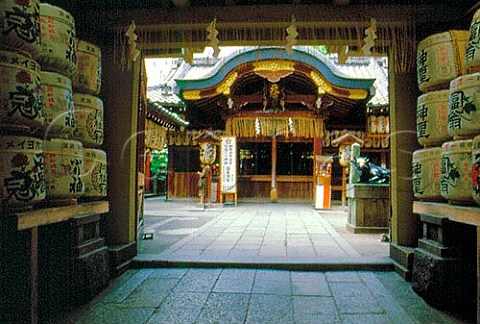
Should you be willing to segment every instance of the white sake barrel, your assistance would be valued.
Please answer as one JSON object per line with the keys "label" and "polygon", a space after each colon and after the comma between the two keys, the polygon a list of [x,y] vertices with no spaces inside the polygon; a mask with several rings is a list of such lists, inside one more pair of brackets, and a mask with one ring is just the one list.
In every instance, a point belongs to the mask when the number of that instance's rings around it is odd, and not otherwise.
{"label": "white sake barrel", "polygon": [[1,191],[0,195],[2,207],[13,208],[24,208],[44,200],[46,195],[45,188],[43,145],[42,140],[32,137],[20,136],[0,135],[0,185]]}
{"label": "white sake barrel", "polygon": [[447,89],[451,80],[466,73],[465,64],[465,50],[469,32],[461,30],[454,30],[432,35],[419,42],[417,50],[417,80],[420,91],[425,92],[434,90]]}
{"label": "white sake barrel", "polygon": [[439,91],[433,91],[419,96],[417,102],[416,124],[417,134],[417,139],[420,145],[425,147],[430,146],[441,145],[442,143],[451,139],[447,132],[448,106],[450,94],[450,90],[441,90]]}
{"label": "white sake barrel", "polygon": [[85,174],[84,178],[85,188],[85,192],[83,197],[93,198],[97,198],[106,197],[107,193],[107,165],[106,154],[103,150],[93,149],[84,149]]}
{"label": "white sake barrel", "polygon": [[88,42],[80,40],[79,39],[77,49],[77,63],[78,71],[73,81],[73,85],[75,92],[84,93],[94,95],[99,95],[101,88],[101,79],[102,75],[101,62],[101,51],[99,47]]}
{"label": "white sake barrel", "polygon": [[476,136],[472,142],[472,166],[471,170],[472,188],[472,196],[476,203],[480,205],[480,136]]}
{"label": "white sake barrel", "polygon": [[51,72],[41,72],[42,94],[43,106],[45,114],[45,136],[48,138],[59,138],[72,139],[75,128],[75,121],[73,95],[71,80],[67,77],[57,73]]}
{"label": "white sake barrel", "polygon": [[474,74],[465,75],[452,80],[450,87],[450,96],[448,108],[448,121],[447,125],[448,134],[455,138],[473,138],[475,135],[480,134],[480,97],[478,94],[480,91],[480,73],[472,73]]}
{"label": "white sake barrel", "polygon": [[35,58],[40,54],[41,50],[40,23],[39,15],[40,7],[40,0],[2,0],[0,3],[0,25],[1,45],[9,50],[16,51],[24,51],[30,54]]}
{"label": "white sake barrel", "polygon": [[74,17],[66,11],[58,7],[45,3],[40,3],[40,26],[41,34],[42,52],[38,60],[41,65],[43,70],[51,71],[61,73],[71,78],[73,77],[77,70],[77,44]]}
{"label": "white sake barrel", "polygon": [[18,52],[14,52],[0,51],[0,126],[4,127],[25,127],[34,131],[43,126],[44,121],[41,95],[40,80],[40,65],[26,54],[22,54]]}
{"label": "white sake barrel", "polygon": [[472,140],[461,140],[459,141],[454,141],[446,142],[442,145],[441,162],[441,183],[440,188],[442,197],[453,203],[464,204],[472,203],[473,199],[471,193],[472,182],[471,175],[471,166]]}
{"label": "white sake barrel", "polygon": [[77,139],[81,141],[87,147],[97,147],[103,145],[103,103],[101,99],[97,97],[89,95],[74,93],[75,116],[76,128],[75,134]]}
{"label": "white sake barrel", "polygon": [[414,151],[412,159],[412,183],[414,196],[419,199],[426,200],[442,200],[440,189],[441,173],[441,153],[442,151],[440,147],[434,147]]}
{"label": "white sake barrel", "polygon": [[468,73],[475,72],[480,72],[480,8],[475,13],[471,22],[468,41],[466,46],[465,63],[466,68]]}
{"label": "white sake barrel", "polygon": [[59,139],[51,139],[44,142],[45,168],[45,178],[47,195],[47,199],[51,200],[77,198],[84,194],[84,187],[83,176],[85,172],[84,165],[84,156],[82,143],[78,141]]}

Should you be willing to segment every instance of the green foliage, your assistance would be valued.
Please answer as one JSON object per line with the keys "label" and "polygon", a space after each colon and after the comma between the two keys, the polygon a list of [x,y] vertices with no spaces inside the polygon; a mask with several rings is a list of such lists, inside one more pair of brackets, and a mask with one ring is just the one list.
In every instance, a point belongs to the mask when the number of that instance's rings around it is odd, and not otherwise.
{"label": "green foliage", "polygon": [[158,153],[151,153],[150,171],[152,175],[156,174],[160,176],[164,176],[167,174],[168,162],[168,149],[164,149]]}

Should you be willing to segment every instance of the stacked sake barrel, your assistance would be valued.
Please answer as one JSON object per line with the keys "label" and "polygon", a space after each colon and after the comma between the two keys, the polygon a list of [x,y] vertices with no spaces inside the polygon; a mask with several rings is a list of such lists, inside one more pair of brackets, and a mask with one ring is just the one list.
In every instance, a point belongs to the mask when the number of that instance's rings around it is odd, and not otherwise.
{"label": "stacked sake barrel", "polygon": [[101,51],[99,47],[86,41],[80,40],[78,43],[78,72],[73,80],[73,85],[74,93],[73,98],[75,109],[76,128],[75,135],[84,145],[85,161],[85,192],[83,197],[87,199],[98,199],[106,196],[107,190],[107,186],[106,153],[100,149],[103,143],[103,101],[98,97],[101,89]]}
{"label": "stacked sake barrel", "polygon": [[40,0],[5,0],[0,2],[0,72],[1,78],[0,85],[0,198],[1,208],[23,209],[28,208],[44,200],[46,195],[44,176],[45,169],[41,136],[44,123],[44,115],[41,97],[41,70],[38,58],[41,52],[40,21],[39,15],[40,9]]}
{"label": "stacked sake barrel", "polygon": [[[480,139],[473,140],[480,132],[480,97],[477,102],[475,93],[480,89],[480,73],[473,72],[476,66],[480,67],[479,63],[469,62],[467,52],[472,39],[472,31],[450,31],[429,36],[419,43],[417,53],[417,77],[419,89],[424,93],[417,100],[417,140],[424,148],[413,153],[412,178],[414,197],[423,200],[445,200],[453,204],[472,204],[479,200],[475,193],[475,182],[478,190],[478,181],[472,181],[473,174],[472,169],[472,151],[473,145],[480,145]],[[471,57],[476,58],[474,53]]]}

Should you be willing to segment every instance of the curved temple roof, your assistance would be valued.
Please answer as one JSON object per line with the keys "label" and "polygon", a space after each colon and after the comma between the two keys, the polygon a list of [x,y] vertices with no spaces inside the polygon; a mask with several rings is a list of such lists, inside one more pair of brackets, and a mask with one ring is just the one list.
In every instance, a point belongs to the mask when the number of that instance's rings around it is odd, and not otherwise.
{"label": "curved temple roof", "polygon": [[368,93],[373,94],[372,87],[375,79],[366,79],[350,78],[343,75],[333,64],[329,64],[328,59],[320,55],[317,55],[295,48],[290,55],[283,47],[264,47],[235,54],[226,59],[223,64],[216,64],[209,73],[201,77],[193,78],[189,78],[188,74],[183,78],[175,80],[179,87],[180,93],[186,90],[199,90],[213,87],[220,84],[228,75],[231,72],[241,65],[247,63],[253,63],[266,60],[279,60],[303,63],[304,64],[319,72],[331,84],[340,88],[361,89],[367,90]]}

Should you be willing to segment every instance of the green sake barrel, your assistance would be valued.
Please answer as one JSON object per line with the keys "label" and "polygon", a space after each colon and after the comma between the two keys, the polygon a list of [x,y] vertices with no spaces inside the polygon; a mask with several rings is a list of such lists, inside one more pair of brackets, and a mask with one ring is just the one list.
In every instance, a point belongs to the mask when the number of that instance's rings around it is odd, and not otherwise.
{"label": "green sake barrel", "polygon": [[466,73],[465,64],[465,50],[469,32],[462,30],[451,30],[451,31],[435,34],[430,36],[419,42],[417,49],[417,80],[420,91],[425,92],[436,90],[447,89],[451,80]]}
{"label": "green sake barrel", "polygon": [[440,187],[441,195],[451,203],[458,204],[470,204],[474,203],[471,192],[472,185],[471,170],[472,140],[461,140],[459,141],[454,141],[446,142],[442,145],[441,162],[441,178]]}
{"label": "green sake barrel", "polygon": [[106,197],[107,193],[107,157],[105,151],[97,149],[89,149],[85,148],[84,151],[85,173],[84,177],[83,177],[85,185],[85,192],[83,196],[85,198],[101,198]]}
{"label": "green sake barrel", "polygon": [[414,151],[412,159],[412,183],[414,196],[421,200],[442,200],[442,196],[440,191],[441,171],[441,153],[442,151],[440,147],[434,147]]}
{"label": "green sake barrel", "polygon": [[76,198],[81,197],[84,193],[84,183],[83,176],[85,172],[83,146],[81,142],[72,140],[56,139],[45,140],[44,146],[45,166],[46,174],[45,178],[48,200],[58,200]]}

